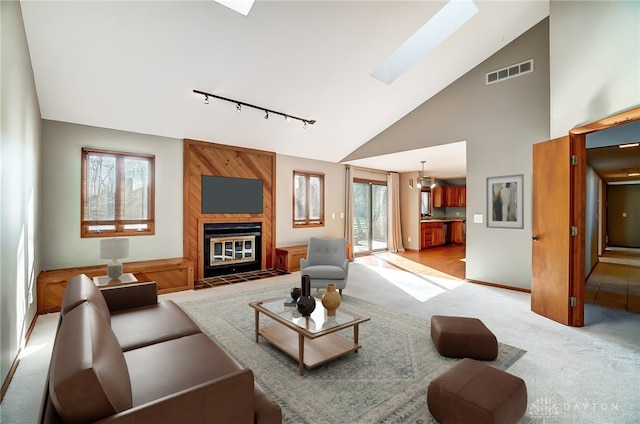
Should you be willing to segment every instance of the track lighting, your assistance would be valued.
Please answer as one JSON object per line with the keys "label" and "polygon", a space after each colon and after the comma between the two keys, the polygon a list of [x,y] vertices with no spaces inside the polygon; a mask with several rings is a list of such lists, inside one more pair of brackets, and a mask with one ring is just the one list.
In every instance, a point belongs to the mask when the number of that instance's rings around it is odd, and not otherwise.
{"label": "track lighting", "polygon": [[297,120],[303,123],[303,128],[307,129],[306,128],[308,123],[312,125],[317,122],[314,120],[310,120],[298,117],[262,107],[229,98],[224,97],[194,89],[193,92],[197,94],[203,95],[205,99],[205,104],[209,104],[209,97],[215,98],[236,104],[236,111],[241,113],[241,106],[246,106],[254,109],[263,110],[265,113],[264,119],[269,119],[269,113],[274,114],[282,116],[288,121],[293,120],[291,119]]}

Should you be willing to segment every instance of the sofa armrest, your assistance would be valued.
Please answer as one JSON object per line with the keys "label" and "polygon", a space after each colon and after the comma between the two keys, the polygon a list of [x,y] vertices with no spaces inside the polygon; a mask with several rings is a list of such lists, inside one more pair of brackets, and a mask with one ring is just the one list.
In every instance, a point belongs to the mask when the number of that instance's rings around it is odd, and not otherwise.
{"label": "sofa armrest", "polygon": [[216,379],[124,411],[96,422],[101,424],[114,423],[129,423],[134,424],[149,423],[175,423],[179,422],[192,423],[254,423],[254,378],[251,369],[246,368]]}
{"label": "sofa armrest", "polygon": [[306,267],[309,266],[309,262],[307,258],[301,258],[300,261],[300,266],[301,270]]}
{"label": "sofa armrest", "polygon": [[157,285],[156,282],[146,282],[142,283],[135,283],[128,285],[101,288],[101,292],[104,297],[110,312],[152,305],[158,303]]}

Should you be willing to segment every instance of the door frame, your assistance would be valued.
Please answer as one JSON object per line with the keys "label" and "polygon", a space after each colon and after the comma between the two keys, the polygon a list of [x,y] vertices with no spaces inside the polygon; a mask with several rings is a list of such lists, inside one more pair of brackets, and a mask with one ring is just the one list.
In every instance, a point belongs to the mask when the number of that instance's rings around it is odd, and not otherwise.
{"label": "door frame", "polygon": [[571,237],[571,250],[574,255],[570,255],[569,286],[569,296],[576,298],[576,307],[569,308],[569,326],[584,327],[585,283],[586,285],[585,264],[586,241],[585,237],[586,229],[585,215],[586,207],[586,136],[592,133],[625,124],[633,121],[640,120],[640,106],[597,121],[575,128],[569,131],[570,142],[576,147],[575,151],[578,159],[575,170],[572,174],[570,191],[571,221],[578,229],[578,237]]}

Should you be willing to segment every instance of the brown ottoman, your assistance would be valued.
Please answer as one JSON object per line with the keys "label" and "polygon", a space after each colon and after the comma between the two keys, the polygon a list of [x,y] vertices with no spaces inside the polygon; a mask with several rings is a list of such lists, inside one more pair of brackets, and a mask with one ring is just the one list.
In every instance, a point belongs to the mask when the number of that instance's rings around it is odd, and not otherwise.
{"label": "brown ottoman", "polygon": [[450,423],[472,423],[476,424],[495,423],[517,423],[525,414],[527,407],[527,392],[525,382],[520,378],[472,359],[466,358],[429,383],[427,394],[427,406],[432,415],[443,424]]}
{"label": "brown ottoman", "polygon": [[436,348],[441,355],[449,357],[462,358],[470,358],[482,360],[493,360],[497,357],[498,351],[497,340],[495,336],[480,320],[475,318],[433,315],[431,319],[431,336]]}

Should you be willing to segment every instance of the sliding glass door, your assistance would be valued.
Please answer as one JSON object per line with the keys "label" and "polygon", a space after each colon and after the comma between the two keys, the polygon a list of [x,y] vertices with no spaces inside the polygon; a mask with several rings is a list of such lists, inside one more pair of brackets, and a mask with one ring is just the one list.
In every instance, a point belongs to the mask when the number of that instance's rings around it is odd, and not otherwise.
{"label": "sliding glass door", "polygon": [[354,180],[353,187],[353,250],[354,254],[362,254],[387,249],[388,226],[387,217],[388,210],[387,191],[387,187],[385,183],[369,181],[358,181]]}

